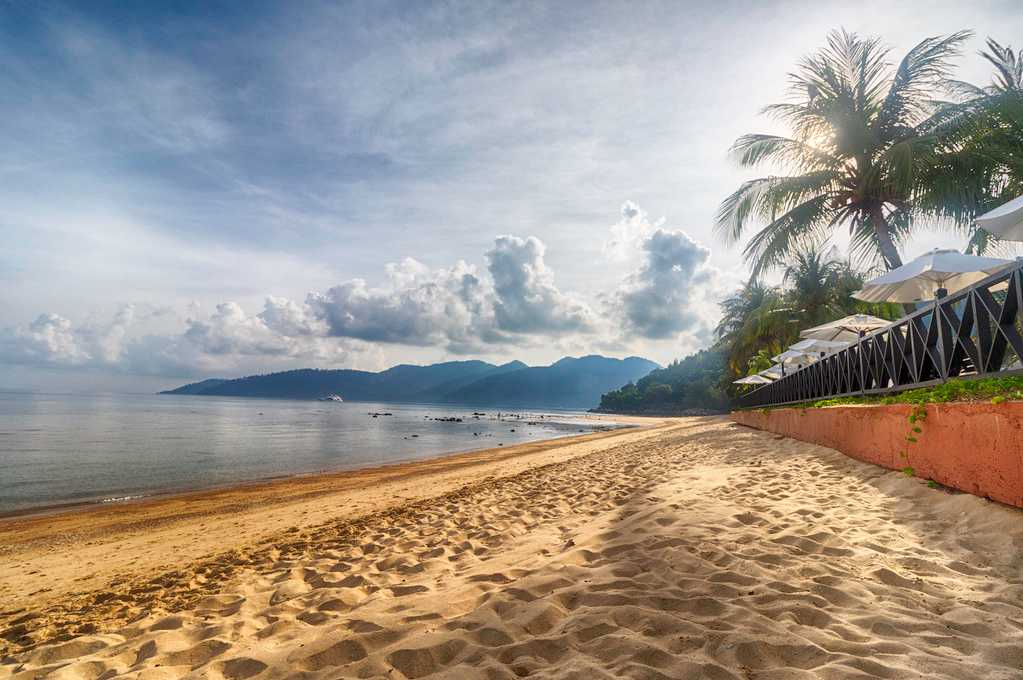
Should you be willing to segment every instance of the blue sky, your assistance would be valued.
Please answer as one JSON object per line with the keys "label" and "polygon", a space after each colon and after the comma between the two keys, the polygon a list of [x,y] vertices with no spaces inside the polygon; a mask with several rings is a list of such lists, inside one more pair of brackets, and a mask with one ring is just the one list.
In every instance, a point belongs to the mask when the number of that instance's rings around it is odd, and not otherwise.
{"label": "blue sky", "polygon": [[[0,7],[0,135],[0,354],[1,388],[153,389],[191,378],[309,365],[369,368],[466,357],[546,363],[568,353],[639,354],[663,363],[708,344],[718,301],[746,275],[737,250],[724,247],[711,233],[714,208],[745,176],[726,159],[729,144],[743,132],[775,130],[758,109],[783,97],[787,71],[836,27],[880,35],[899,53],[926,36],[972,27],[977,35],[961,62],[960,77],[982,82],[990,76],[976,52],[987,34],[1007,43],[1023,33],[1023,9],[1013,2],[438,3],[2,3]],[[925,234],[908,248],[908,255],[939,244],[962,245],[940,234]]]}

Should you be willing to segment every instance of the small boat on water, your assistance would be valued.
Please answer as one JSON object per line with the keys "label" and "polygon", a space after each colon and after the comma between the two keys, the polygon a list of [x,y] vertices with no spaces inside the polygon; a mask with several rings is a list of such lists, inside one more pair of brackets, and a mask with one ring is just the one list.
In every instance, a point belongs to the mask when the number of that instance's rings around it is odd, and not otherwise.
{"label": "small boat on water", "polygon": [[319,401],[340,402],[344,402],[343,398],[335,394],[331,394],[324,397],[318,399]]}

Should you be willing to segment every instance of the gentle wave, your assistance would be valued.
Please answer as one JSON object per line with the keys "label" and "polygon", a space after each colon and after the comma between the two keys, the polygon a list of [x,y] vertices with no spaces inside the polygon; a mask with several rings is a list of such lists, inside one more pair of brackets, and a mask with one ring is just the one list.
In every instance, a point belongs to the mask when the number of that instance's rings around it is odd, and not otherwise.
{"label": "gentle wave", "polygon": [[145,494],[137,494],[135,495],[128,495],[116,497],[105,498],[100,500],[99,503],[116,503],[123,502],[140,499],[145,497]]}

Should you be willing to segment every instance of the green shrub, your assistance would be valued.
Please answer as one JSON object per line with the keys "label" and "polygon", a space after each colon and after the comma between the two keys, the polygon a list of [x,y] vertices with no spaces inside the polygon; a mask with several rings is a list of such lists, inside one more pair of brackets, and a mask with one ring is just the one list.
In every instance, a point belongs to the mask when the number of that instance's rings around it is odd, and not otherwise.
{"label": "green shrub", "polygon": [[[1023,377],[1016,376],[969,379],[952,379],[945,383],[924,388],[919,388],[885,396],[844,396],[785,406],[780,408],[824,408],[833,406],[914,404],[921,407],[928,404],[959,402],[978,402],[987,401],[998,404],[1011,400],[1023,400]],[[926,412],[922,409],[917,409],[909,417],[909,423],[915,423],[926,419]]]}

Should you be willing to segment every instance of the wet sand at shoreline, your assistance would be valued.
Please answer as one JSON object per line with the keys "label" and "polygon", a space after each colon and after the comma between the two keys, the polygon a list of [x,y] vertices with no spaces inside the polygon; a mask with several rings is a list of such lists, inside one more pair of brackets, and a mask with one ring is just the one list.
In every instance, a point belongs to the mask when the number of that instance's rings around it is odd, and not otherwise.
{"label": "wet sand at shoreline", "polygon": [[648,427],[479,452],[361,472],[301,478],[51,517],[0,521],[0,644],[5,650],[0,676],[102,679],[118,674],[149,678],[207,677],[560,678],[1018,678],[1023,657],[1023,513],[971,496],[930,489],[919,481],[846,458],[834,451],[736,426],[719,417],[648,421]]}
{"label": "wet sand at shoreline", "polygon": [[[606,431],[499,448],[481,450],[371,468],[283,478],[216,489],[163,495],[126,503],[82,506],[59,514],[38,513],[0,519],[0,612],[44,605],[69,593],[96,591],[126,572],[137,574],[156,573],[176,568],[182,562],[205,557],[225,548],[255,543],[296,526],[356,518],[415,500],[431,497],[496,474],[509,475],[549,461],[550,451],[571,442],[580,444],[599,440],[612,433]],[[614,422],[646,428],[663,422],[659,420],[618,416]],[[583,446],[569,455],[582,455],[590,449]]]}

